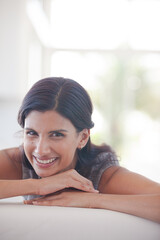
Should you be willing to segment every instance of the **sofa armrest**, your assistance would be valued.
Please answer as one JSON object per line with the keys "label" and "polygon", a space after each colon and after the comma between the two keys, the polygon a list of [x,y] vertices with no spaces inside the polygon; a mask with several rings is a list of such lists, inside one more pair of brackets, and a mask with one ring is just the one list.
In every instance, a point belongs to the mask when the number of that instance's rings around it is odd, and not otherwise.
{"label": "sofa armrest", "polygon": [[25,205],[21,202],[16,202],[13,198],[8,201],[4,199],[0,201],[0,240],[32,240],[30,239],[38,240],[87,240],[107,240],[105,239],[114,240],[130,240],[134,239],[143,240],[160,240],[160,224],[144,219],[126,214],[107,210],[99,209],[77,208],[46,206]]}

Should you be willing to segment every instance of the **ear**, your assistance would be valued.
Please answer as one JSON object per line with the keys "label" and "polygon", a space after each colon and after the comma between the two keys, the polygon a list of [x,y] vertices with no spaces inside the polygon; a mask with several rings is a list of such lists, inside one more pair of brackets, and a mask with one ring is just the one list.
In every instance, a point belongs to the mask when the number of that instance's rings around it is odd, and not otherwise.
{"label": "ear", "polygon": [[80,133],[80,140],[78,145],[78,149],[80,149],[81,150],[87,143],[90,136],[90,129],[83,129]]}

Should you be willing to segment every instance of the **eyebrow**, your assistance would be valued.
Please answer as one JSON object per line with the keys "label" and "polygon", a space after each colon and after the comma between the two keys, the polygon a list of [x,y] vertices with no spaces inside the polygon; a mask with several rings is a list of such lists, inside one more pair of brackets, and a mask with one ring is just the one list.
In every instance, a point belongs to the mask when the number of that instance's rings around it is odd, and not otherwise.
{"label": "eyebrow", "polygon": [[[61,132],[69,132],[67,130],[63,129],[56,129],[58,130],[53,130],[48,133]],[[31,130],[36,132],[37,131],[31,128],[23,128],[26,130]]]}
{"label": "eyebrow", "polygon": [[61,132],[69,132],[67,130],[63,129],[56,129],[58,130],[53,130],[48,133]]}

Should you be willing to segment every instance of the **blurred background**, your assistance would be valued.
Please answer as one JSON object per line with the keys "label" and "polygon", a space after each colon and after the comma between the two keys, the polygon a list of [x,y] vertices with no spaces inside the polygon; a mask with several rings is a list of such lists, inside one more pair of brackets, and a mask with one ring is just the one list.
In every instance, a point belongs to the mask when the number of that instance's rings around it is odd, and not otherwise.
{"label": "blurred background", "polygon": [[0,0],[0,149],[13,147],[22,143],[23,139],[17,133],[20,129],[17,123],[17,113],[24,95],[34,82],[42,78],[52,76],[59,76],[73,78],[85,87],[90,94],[94,105],[93,121],[95,122],[95,128],[91,131],[92,141],[98,144],[105,142],[114,148],[119,158],[121,165],[155,180],[160,182],[160,33],[159,29],[160,21],[160,1],[156,0],[34,0]]}

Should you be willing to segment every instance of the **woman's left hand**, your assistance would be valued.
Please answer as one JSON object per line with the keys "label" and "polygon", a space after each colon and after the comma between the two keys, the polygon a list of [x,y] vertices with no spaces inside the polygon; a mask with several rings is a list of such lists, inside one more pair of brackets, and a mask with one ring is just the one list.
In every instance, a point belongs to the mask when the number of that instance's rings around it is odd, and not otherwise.
{"label": "woman's left hand", "polygon": [[91,193],[75,190],[65,190],[45,196],[40,198],[36,198],[31,200],[27,200],[23,202],[26,204],[29,204],[45,206],[54,206],[73,207],[78,207],[89,208],[94,207],[95,199],[96,199],[98,194],[96,193]]}

